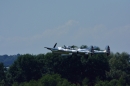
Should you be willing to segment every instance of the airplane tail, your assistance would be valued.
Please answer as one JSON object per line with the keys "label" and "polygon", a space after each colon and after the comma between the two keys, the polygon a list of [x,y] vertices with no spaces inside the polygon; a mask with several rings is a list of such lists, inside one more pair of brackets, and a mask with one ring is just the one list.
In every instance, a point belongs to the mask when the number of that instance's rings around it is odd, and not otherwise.
{"label": "airplane tail", "polygon": [[52,47],[55,48],[57,44],[58,43],[54,43],[56,44]]}
{"label": "airplane tail", "polygon": [[46,49],[51,50],[56,47],[57,43],[55,43],[53,47],[54,48],[45,47],[43,48],[48,48]]}
{"label": "airplane tail", "polygon": [[108,57],[110,54],[110,47],[108,46],[106,46],[106,53]]}

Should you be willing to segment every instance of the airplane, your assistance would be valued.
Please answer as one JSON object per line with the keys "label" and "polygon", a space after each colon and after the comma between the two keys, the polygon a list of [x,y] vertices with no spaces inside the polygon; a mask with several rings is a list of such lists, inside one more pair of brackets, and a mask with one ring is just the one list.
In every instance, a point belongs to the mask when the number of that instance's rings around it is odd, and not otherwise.
{"label": "airplane", "polygon": [[71,46],[65,46],[64,44],[64,47],[58,47],[56,48],[57,43],[54,43],[56,44],[52,47],[54,48],[44,47],[45,48],[52,51],[52,53],[58,53],[62,55],[62,56],[71,55],[83,55],[88,57],[89,53],[92,57],[92,55],[101,53],[102,54],[106,54],[108,57],[110,54],[110,47],[108,46],[107,45],[105,50],[95,50],[92,45],[89,49],[87,48],[83,49],[79,48],[75,48]]}

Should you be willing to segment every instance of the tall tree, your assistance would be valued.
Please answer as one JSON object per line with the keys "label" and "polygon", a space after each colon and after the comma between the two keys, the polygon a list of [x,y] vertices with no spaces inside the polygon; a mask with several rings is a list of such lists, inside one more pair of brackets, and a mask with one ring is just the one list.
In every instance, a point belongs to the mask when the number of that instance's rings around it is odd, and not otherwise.
{"label": "tall tree", "polygon": [[83,66],[84,68],[83,67],[83,72],[82,76],[87,77],[85,78],[89,78],[88,79],[90,83],[90,84],[94,84],[96,80],[97,79],[101,80],[105,80],[106,78],[106,71],[109,71],[110,70],[108,61],[107,61],[106,57],[103,56],[105,55],[100,54],[102,55],[95,55],[91,57],[89,57],[87,61],[86,60],[86,64],[85,62]]}
{"label": "tall tree", "polygon": [[32,79],[36,80],[40,78],[41,77],[41,73],[39,64],[35,58],[33,58],[35,57],[29,54],[24,54],[26,55],[22,55],[18,57],[18,58],[11,67],[10,66],[8,73],[9,71],[8,75],[11,77],[11,81],[14,82],[19,82],[30,81]]}
{"label": "tall tree", "polygon": [[62,62],[60,69],[60,73],[63,77],[68,79],[70,81],[74,83],[76,83],[81,82],[81,78],[82,64],[79,56],[75,55],[71,56],[69,56],[65,58],[64,59]]}
{"label": "tall tree", "polygon": [[4,67],[3,63],[0,63],[0,81],[4,80],[5,78]]}

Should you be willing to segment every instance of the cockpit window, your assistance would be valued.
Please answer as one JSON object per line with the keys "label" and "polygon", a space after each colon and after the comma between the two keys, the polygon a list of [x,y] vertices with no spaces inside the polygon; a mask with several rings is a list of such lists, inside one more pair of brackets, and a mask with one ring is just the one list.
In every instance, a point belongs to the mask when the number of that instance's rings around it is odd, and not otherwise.
{"label": "cockpit window", "polygon": [[77,50],[78,48],[79,47],[67,46],[62,46],[62,48],[66,49]]}

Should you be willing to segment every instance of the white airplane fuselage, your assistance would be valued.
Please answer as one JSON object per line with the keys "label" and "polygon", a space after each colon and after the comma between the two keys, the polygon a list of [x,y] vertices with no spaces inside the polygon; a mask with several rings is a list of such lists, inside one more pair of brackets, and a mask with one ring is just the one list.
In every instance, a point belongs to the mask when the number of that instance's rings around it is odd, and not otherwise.
{"label": "white airplane fuselage", "polygon": [[77,50],[65,49],[61,47],[60,47],[50,50],[54,53],[60,53],[64,54],[75,53],[77,52]]}
{"label": "white airplane fuselage", "polygon": [[68,54],[86,54],[86,55],[90,53],[92,53],[87,49],[79,49],[81,48],[77,49],[65,49],[61,47],[56,47],[58,48],[52,49],[53,54],[54,53],[65,54],[63,55]]}
{"label": "white airplane fuselage", "polygon": [[48,48],[47,49],[52,51],[52,53],[58,53],[62,55],[68,55],[66,54],[70,55],[75,54],[81,55],[79,54],[85,55],[92,54],[90,55],[102,53],[103,54],[107,54],[107,56],[110,55],[110,48],[108,45],[105,50],[94,50],[92,45],[90,49],[86,48],[85,49],[77,48],[76,49],[71,47],[65,47],[67,46],[61,47],[57,47],[56,49],[56,44],[58,43],[56,43],[53,48],[46,47],[44,48]]}

